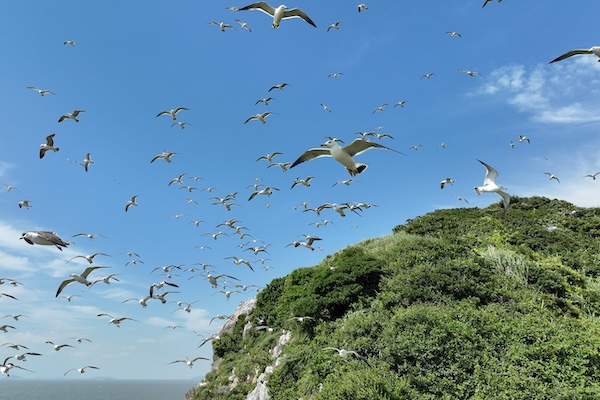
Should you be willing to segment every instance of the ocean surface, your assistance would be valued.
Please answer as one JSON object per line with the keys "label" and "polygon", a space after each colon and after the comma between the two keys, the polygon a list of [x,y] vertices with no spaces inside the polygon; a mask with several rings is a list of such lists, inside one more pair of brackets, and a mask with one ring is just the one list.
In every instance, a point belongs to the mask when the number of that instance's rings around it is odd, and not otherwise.
{"label": "ocean surface", "polygon": [[199,381],[179,380],[96,380],[92,379],[82,380],[17,380],[9,378],[0,378],[0,400],[139,400],[184,400],[186,393],[197,385]]}

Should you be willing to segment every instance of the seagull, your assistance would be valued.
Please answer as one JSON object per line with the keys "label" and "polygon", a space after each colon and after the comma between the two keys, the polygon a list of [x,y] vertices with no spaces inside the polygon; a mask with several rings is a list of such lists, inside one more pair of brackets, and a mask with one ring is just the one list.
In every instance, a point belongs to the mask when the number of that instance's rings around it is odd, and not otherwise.
{"label": "seagull", "polygon": [[129,207],[134,206],[138,206],[137,199],[138,195],[136,195],[132,197],[131,198],[126,204],[125,209],[126,213],[127,212],[129,208]]}
{"label": "seagull", "polygon": [[186,124],[187,125],[191,126],[193,125],[188,122],[184,121],[181,122],[177,121],[170,126],[172,127],[176,125],[178,125],[181,129],[185,129]]}
{"label": "seagull", "polygon": [[177,119],[176,116],[177,113],[183,110],[189,110],[188,108],[182,107],[177,107],[176,109],[166,110],[160,112],[155,116],[158,117],[162,115],[170,115],[174,121]]}
{"label": "seagull", "polygon": [[23,314],[8,314],[10,315],[5,315],[1,318],[5,318],[10,317],[17,321],[22,317],[28,317],[27,315]]}
{"label": "seagull", "polygon": [[301,184],[307,187],[310,187],[311,185],[310,180],[314,179],[314,177],[312,176],[308,176],[308,177],[304,179],[300,179],[299,177],[295,178],[295,179],[291,187],[292,190],[296,185]]}
{"label": "seagull", "polygon": [[[483,8],[490,2],[494,0],[485,0],[483,6],[482,4],[482,8]],[[502,0],[497,0],[499,4]]]}
{"label": "seagull", "polygon": [[0,372],[4,375],[9,376],[9,372],[11,368],[16,368],[30,372],[34,372],[19,366],[12,363],[8,363],[8,360],[14,357],[10,356],[4,360],[3,364],[0,364]]}
{"label": "seagull", "polygon": [[49,90],[43,90],[38,88],[34,86],[27,86],[28,89],[31,89],[37,91],[42,97],[46,95],[46,94],[50,94],[55,95],[55,93]]}
{"label": "seagull", "polygon": [[521,142],[526,141],[529,143],[527,144],[530,144],[530,140],[527,136],[521,135],[519,135],[519,143],[523,143]]}
{"label": "seagull", "polygon": [[28,209],[32,207],[29,200],[21,200],[23,201],[19,201],[18,204],[19,208],[23,208],[24,207]]}
{"label": "seagull", "polygon": [[92,264],[95,257],[99,255],[108,256],[110,255],[103,253],[98,252],[88,255],[77,255],[68,260],[67,263],[77,258],[84,258],[90,264]]}
{"label": "seagull", "polygon": [[337,72],[335,73],[329,74],[328,77],[334,78],[338,78],[340,76],[344,74],[341,72]]}
{"label": "seagull", "polygon": [[340,349],[333,347],[327,347],[320,350],[333,350],[337,351],[338,355],[344,358],[346,358],[350,355],[354,355],[355,356],[369,365],[369,364],[366,359],[355,351],[348,350],[344,349]]}
{"label": "seagull", "polygon": [[444,186],[447,184],[454,184],[455,182],[454,180],[450,178],[446,178],[440,182],[441,189],[444,189]]}
{"label": "seagull", "polygon": [[419,148],[423,146],[422,144],[416,144],[418,145],[411,146],[409,149],[411,150],[418,151]]}
{"label": "seagull", "polygon": [[71,237],[84,236],[90,239],[94,239],[97,235],[98,236],[102,237],[107,238],[107,237],[101,234],[94,233],[90,234],[86,233],[79,233],[74,235]]}
{"label": "seagull", "polygon": [[75,46],[77,42],[73,40],[65,40],[63,44],[66,45],[70,45],[74,47]]}
{"label": "seagull", "polygon": [[301,18],[311,25],[316,27],[315,23],[307,16],[305,12],[298,8],[293,8],[289,9],[288,7],[284,5],[274,8],[265,2],[257,2],[241,8],[239,8],[239,11],[250,10],[258,10],[263,12],[273,17],[273,21],[272,25],[274,29],[279,28],[280,23],[282,19],[295,18]]}
{"label": "seagull", "polygon": [[176,360],[169,363],[169,364],[180,363],[185,363],[188,367],[192,368],[194,363],[195,362],[199,360],[209,360],[208,358],[202,357],[197,357],[191,360],[186,357],[186,360]]}
{"label": "seagull", "polygon": [[308,150],[295,161],[290,167],[291,168],[303,162],[316,158],[326,156],[330,156],[340,163],[345,166],[350,175],[354,176],[367,168],[367,164],[359,163],[355,162],[353,157],[362,153],[372,148],[377,148],[390,150],[397,152],[397,151],[383,145],[358,138],[348,145],[341,147],[334,138],[333,138],[322,144],[320,148],[312,148]]}
{"label": "seagull", "polygon": [[449,31],[444,33],[448,34],[452,37],[462,37],[458,32],[454,31]]}
{"label": "seagull", "polygon": [[276,99],[271,97],[266,97],[268,98],[263,98],[256,101],[255,105],[257,105],[259,103],[264,103],[264,105],[268,105],[269,101],[273,100],[277,100]]}
{"label": "seagull", "polygon": [[54,350],[57,351],[58,351],[65,347],[70,347],[72,348],[75,347],[68,344],[63,344],[59,345],[55,344],[51,341],[46,341],[45,343],[53,345]]}
{"label": "seagull", "polygon": [[144,308],[148,307],[147,306],[147,301],[152,298],[151,296],[147,296],[139,299],[135,298],[130,298],[123,301],[123,303],[130,301],[136,301]]}
{"label": "seagull", "polygon": [[4,184],[5,188],[6,187],[8,192],[12,191],[13,190],[19,191],[19,189],[14,186],[8,185],[9,184]]}
{"label": "seagull", "polygon": [[457,70],[460,72],[463,72],[472,77],[478,76],[483,77],[480,73],[475,71],[472,71],[465,69],[462,68]]}
{"label": "seagull", "polygon": [[495,192],[502,198],[504,211],[507,212],[510,201],[510,195],[502,191],[502,189],[507,189],[502,186],[496,185],[496,179],[499,173],[493,168],[487,164],[477,159],[486,169],[486,174],[484,179],[483,186],[476,187],[474,188],[475,192],[479,195],[483,192]]}
{"label": "seagull", "polygon": [[247,260],[242,259],[234,256],[229,256],[231,257],[225,257],[225,259],[232,259],[235,265],[245,264],[246,265],[253,271],[254,271],[254,269],[251,265],[251,263]]}
{"label": "seagull", "polygon": [[80,368],[76,368],[70,369],[69,370],[65,372],[63,376],[65,376],[71,371],[77,371],[81,374],[85,373],[85,369],[87,368],[94,369],[100,369],[97,367],[92,365],[88,365]]}
{"label": "seagull", "polygon": [[170,163],[172,162],[171,157],[174,155],[179,154],[177,153],[168,151],[164,151],[160,153],[158,153],[154,156],[150,162],[151,163],[158,159],[163,159],[167,162]]}
{"label": "seagull", "polygon": [[598,57],[598,62],[600,62],[600,46],[594,46],[588,49],[575,49],[567,52],[549,62],[549,64],[559,61],[560,61],[575,55],[581,55],[592,54]]}
{"label": "seagull", "polygon": [[5,324],[0,326],[0,331],[2,331],[6,333],[8,333],[8,328],[15,329],[16,329],[15,327],[10,325]]}
{"label": "seagull", "polygon": [[248,24],[243,21],[239,19],[234,20],[239,23],[241,29],[246,29],[250,32],[252,32],[251,29]]}
{"label": "seagull", "polygon": [[75,121],[75,122],[79,122],[79,120],[77,117],[81,112],[85,112],[85,110],[81,110],[77,109],[72,112],[73,113],[68,113],[64,114],[60,117],[58,121],[59,123],[66,119],[71,119]]}
{"label": "seagull", "polygon": [[81,162],[80,163],[84,168],[87,173],[89,166],[89,165],[94,163],[95,161],[91,159],[91,153],[87,153],[85,159]]}
{"label": "seagull", "polygon": [[267,160],[270,164],[276,155],[280,155],[284,153],[278,152],[277,151],[275,152],[258,157],[256,161],[263,159]]}
{"label": "seagull", "polygon": [[69,242],[64,242],[55,232],[45,231],[28,231],[24,232],[20,238],[24,240],[31,245],[35,244],[44,245],[53,245],[62,251],[62,247],[66,248],[69,244]]}
{"label": "seagull", "polygon": [[374,113],[375,113],[379,111],[383,111],[386,105],[387,107],[388,103],[385,103],[375,109],[373,112]]}
{"label": "seagull", "polygon": [[54,146],[54,138],[55,134],[54,133],[52,134],[47,136],[46,139],[46,143],[44,143],[40,144],[40,154],[39,152],[40,159],[42,159],[47,151],[52,151],[56,152],[59,151],[59,148]]}
{"label": "seagull", "polygon": [[597,172],[593,174],[588,174],[584,176],[584,178],[587,177],[589,177],[593,179],[594,180],[596,180],[596,177],[599,173],[600,175],[600,172]]}
{"label": "seagull", "polygon": [[273,194],[273,190],[280,190],[277,188],[268,186],[264,188],[256,191],[252,193],[248,199],[248,201],[252,200],[255,196],[260,195],[264,195],[269,196]]}
{"label": "seagull", "polygon": [[119,279],[113,277],[116,275],[120,275],[122,274],[118,274],[114,273],[116,274],[111,274],[100,279],[93,281],[92,284],[93,285],[99,282],[103,282],[107,284],[109,284],[111,283],[111,279],[115,281],[119,282]]}
{"label": "seagull", "polygon": [[261,114],[257,114],[249,117],[244,123],[245,124],[250,121],[253,120],[258,120],[263,124],[267,123],[266,122],[266,117],[274,113],[267,111]]}
{"label": "seagull", "polygon": [[399,101],[393,106],[394,108],[398,106],[403,107],[404,107],[404,105],[406,102],[406,100],[401,100],[403,101]]}
{"label": "seagull", "polygon": [[340,30],[339,29],[339,27],[340,21],[338,21],[328,26],[327,31],[328,32],[332,29]]}
{"label": "seagull", "polygon": [[[346,216],[344,212],[345,209],[355,212],[357,215],[356,207],[351,207],[348,203],[340,204],[342,205],[335,203],[325,203],[317,207],[316,211],[317,215],[320,215],[320,212],[326,208],[331,208],[338,213],[341,217],[345,217]],[[308,209],[304,211],[307,211],[311,209]]]}
{"label": "seagull", "polygon": [[368,8],[366,4],[362,3],[357,6],[359,14],[362,10],[367,10]]}
{"label": "seagull", "polygon": [[509,141],[509,146],[512,148],[514,148],[515,145],[513,141]]}
{"label": "seagull", "polygon": [[115,318],[108,314],[104,313],[101,313],[96,316],[107,316],[110,318],[109,323],[109,324],[113,324],[117,327],[120,327],[120,323],[126,320],[130,320],[138,322],[140,322],[136,320],[128,317]]}
{"label": "seagull", "polygon": [[219,287],[218,286],[217,278],[218,279],[224,277],[230,278],[235,280],[239,280],[238,279],[232,276],[224,274],[221,274],[214,276],[209,273],[206,277],[211,284],[213,288]]}
{"label": "seagull", "polygon": [[72,283],[77,282],[83,284],[90,287],[93,283],[87,280],[88,275],[92,272],[97,269],[109,268],[110,267],[98,266],[92,266],[87,268],[80,274],[70,274],[71,278],[65,280],[60,284],[55,297],[59,297],[58,296],[66,286]]}
{"label": "seagull", "polygon": [[438,76],[434,73],[428,73],[421,76],[421,80],[422,79],[424,78],[429,79],[433,76]]}
{"label": "seagull", "polygon": [[332,187],[337,185],[338,184],[342,184],[348,186],[353,182],[353,179],[351,177],[350,179],[344,180],[339,180],[335,182],[332,186]]}
{"label": "seagull", "polygon": [[220,30],[225,33],[225,29],[229,28],[234,29],[234,27],[233,26],[222,22],[212,21],[208,23],[211,24],[219,26]]}
{"label": "seagull", "polygon": [[326,111],[331,113],[332,112],[328,106],[322,103],[320,103],[321,107]]}
{"label": "seagull", "polygon": [[560,183],[559,178],[553,174],[549,172],[545,172],[544,174],[548,175],[549,178],[547,179],[551,180],[554,179],[558,182]]}
{"label": "seagull", "polygon": [[289,84],[284,82],[284,83],[272,86],[268,91],[269,92],[275,89],[282,90],[287,86],[292,86]]}
{"label": "seagull", "polygon": [[91,342],[91,340],[84,337],[79,338],[75,337],[72,337],[68,339],[72,339],[79,343],[82,343],[84,341]]}
{"label": "seagull", "polygon": [[287,171],[289,166],[292,163],[290,162],[272,162],[266,167],[269,168],[274,166],[278,166],[281,168],[283,172]]}
{"label": "seagull", "polygon": [[169,186],[174,183],[177,183],[181,185],[183,184],[183,178],[186,174],[187,173],[182,173],[177,177],[172,179],[168,184],[168,186]]}

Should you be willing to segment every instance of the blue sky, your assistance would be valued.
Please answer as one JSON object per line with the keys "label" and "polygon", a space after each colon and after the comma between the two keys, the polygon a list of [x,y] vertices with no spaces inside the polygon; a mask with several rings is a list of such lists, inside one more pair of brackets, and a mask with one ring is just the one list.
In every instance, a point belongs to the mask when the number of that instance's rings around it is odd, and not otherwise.
{"label": "blue sky", "polygon": [[[598,206],[599,183],[583,176],[600,171],[598,130],[600,122],[600,66],[595,56],[577,56],[548,66],[548,62],[568,50],[598,45],[590,36],[600,5],[591,1],[491,2],[482,10],[482,0],[420,2],[372,1],[362,13],[349,1],[305,1],[288,6],[302,8],[317,25],[316,29],[300,19],[284,20],[276,31],[270,18],[259,11],[232,12],[225,7],[248,5],[240,2],[156,1],[25,1],[5,3],[0,24],[3,61],[1,66],[0,229],[0,276],[23,283],[16,287],[1,284],[0,291],[17,298],[0,297],[1,315],[27,314],[17,321],[9,317],[0,320],[17,328],[0,334],[0,343],[18,343],[44,355],[18,364],[34,372],[11,370],[11,377],[60,379],[68,369],[94,365],[84,376],[71,372],[66,379],[98,377],[183,379],[204,376],[211,364],[200,360],[192,368],[170,361],[212,355],[209,344],[197,349],[204,336],[216,332],[221,321],[208,322],[218,314],[230,314],[240,302],[257,294],[251,289],[232,294],[229,301],[202,276],[183,270],[201,262],[214,265],[213,275],[225,273],[240,280],[227,282],[262,286],[296,268],[315,265],[326,256],[364,239],[390,234],[394,225],[443,207],[485,207],[500,200],[494,193],[477,196],[472,188],[481,185],[485,171],[477,158],[499,170],[498,182],[516,196],[539,195],[567,200],[579,206]],[[256,158],[277,151],[276,162],[291,162],[332,135],[349,143],[361,132],[379,130],[392,136],[379,142],[407,155],[373,149],[356,158],[370,165],[348,185],[334,183],[351,178],[343,167],[331,158],[315,159],[287,171]],[[114,272],[119,282],[67,286],[58,299],[55,294],[60,282],[90,265],[78,256],[101,252],[92,265],[111,267],[91,274],[93,280]],[[125,299],[146,297],[151,284],[165,279],[178,285],[166,299],[193,303],[189,314],[175,304],[149,300],[147,309]],[[50,246],[31,246],[19,239],[22,231],[51,230],[73,243],[62,252]],[[376,206],[342,217],[328,208],[319,216],[296,207],[307,200],[311,208],[327,202],[368,202]],[[255,256],[247,242],[221,223],[232,218],[269,251]],[[289,245],[305,234],[321,237],[314,251]],[[51,132],[60,150],[39,158],[39,146]],[[256,182],[280,189],[271,195],[248,199]],[[190,123],[183,130],[158,112],[184,106],[176,120]],[[231,212],[210,199],[237,192]],[[98,313],[135,319],[116,327]],[[170,163],[149,160],[162,151],[176,152]],[[170,279],[160,275],[160,266],[182,265]],[[245,119],[263,111],[272,111],[265,124]],[[292,186],[294,179],[314,176],[311,187]],[[250,260],[255,271],[226,259],[233,256]],[[94,162],[87,173],[79,163],[89,151]],[[170,180],[184,173],[183,184],[198,188],[189,192]],[[80,108],[79,123],[58,117]],[[75,346],[54,352],[46,340]],[[136,194],[139,205],[124,212],[126,202]],[[26,86],[54,91],[55,95],[41,96]],[[448,176],[457,182],[440,190],[439,182]],[[0,346],[0,359],[19,352]],[[132,264],[127,252],[136,252],[143,263]],[[234,25],[223,33],[211,21]],[[276,98],[266,106],[254,102],[268,96]],[[244,20],[253,31],[242,30],[235,19]],[[285,82],[291,86],[268,92],[269,87]],[[532,144],[518,143],[518,135],[528,135]],[[215,240],[208,236],[220,230],[228,234]],[[31,201],[31,209],[16,206],[24,199]],[[79,233],[102,234],[94,239],[74,235]],[[458,69],[477,71],[483,76],[469,76]],[[71,337],[87,337],[91,342],[76,343]],[[447,31],[458,31],[462,37],[451,37]],[[545,171],[561,178],[549,181]],[[338,20],[340,29],[326,29]],[[334,223],[315,227],[325,219]],[[62,295],[78,295],[69,302]],[[381,113],[373,110],[388,102]],[[405,107],[392,107],[404,99]],[[420,79],[432,71],[432,79]],[[75,46],[62,44],[75,39]],[[342,72],[337,79],[327,75]]]}

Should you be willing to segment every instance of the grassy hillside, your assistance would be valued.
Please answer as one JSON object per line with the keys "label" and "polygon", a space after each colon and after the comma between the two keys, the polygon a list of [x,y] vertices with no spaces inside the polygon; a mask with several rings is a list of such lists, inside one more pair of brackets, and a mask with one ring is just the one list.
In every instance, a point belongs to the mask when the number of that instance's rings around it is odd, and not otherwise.
{"label": "grassy hillside", "polygon": [[[270,398],[274,399],[600,399],[600,209],[581,209],[563,201],[535,198],[514,198],[507,215],[497,203],[484,209],[470,208],[439,210],[396,226],[390,235],[361,242],[325,258],[319,265],[294,271],[286,277],[275,279],[258,295],[255,310],[239,319],[233,331],[212,342],[215,355],[223,360],[206,377],[205,385],[195,391],[193,399],[243,399],[255,385],[255,377],[274,361],[270,351],[285,330],[291,330],[291,340],[284,348],[280,363],[267,378]],[[328,347],[351,350],[359,354],[342,357]],[[289,320],[296,315],[313,317],[302,321]],[[255,330],[256,325],[272,328]]]}

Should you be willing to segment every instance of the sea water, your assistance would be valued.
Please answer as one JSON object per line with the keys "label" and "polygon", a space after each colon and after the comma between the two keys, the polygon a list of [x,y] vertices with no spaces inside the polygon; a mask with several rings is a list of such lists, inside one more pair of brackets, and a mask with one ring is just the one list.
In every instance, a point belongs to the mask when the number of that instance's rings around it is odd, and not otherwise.
{"label": "sea water", "polygon": [[8,378],[0,378],[0,400],[185,400],[185,394],[197,385],[199,381],[177,380],[97,380],[93,379],[79,380],[19,380]]}

